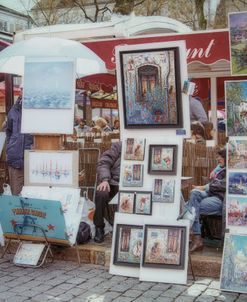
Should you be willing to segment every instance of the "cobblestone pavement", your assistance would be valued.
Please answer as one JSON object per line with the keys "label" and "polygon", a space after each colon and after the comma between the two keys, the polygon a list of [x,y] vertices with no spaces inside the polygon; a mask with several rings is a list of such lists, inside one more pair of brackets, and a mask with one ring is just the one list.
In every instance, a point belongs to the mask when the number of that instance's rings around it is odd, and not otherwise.
{"label": "cobblestone pavement", "polygon": [[177,285],[149,282],[142,282],[135,278],[130,278],[110,275],[105,267],[88,264],[79,265],[73,262],[57,261],[44,268],[27,268],[14,266],[11,260],[0,259],[0,302],[4,301],[17,302],[27,301],[40,302],[48,301],[99,302],[106,302],[110,301],[119,302],[128,302],[132,301],[139,302],[147,302],[151,301],[164,302],[217,302],[221,301],[234,302],[247,302],[247,294],[228,293],[219,291],[219,281],[208,278],[200,278],[194,283],[190,278],[187,285]]}

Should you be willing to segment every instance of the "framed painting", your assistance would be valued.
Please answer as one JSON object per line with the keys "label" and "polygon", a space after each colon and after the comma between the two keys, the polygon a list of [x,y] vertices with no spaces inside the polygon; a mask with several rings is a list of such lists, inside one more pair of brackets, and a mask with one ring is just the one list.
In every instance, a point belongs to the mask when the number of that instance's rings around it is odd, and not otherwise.
{"label": "framed painting", "polygon": [[150,144],[149,149],[148,174],[169,175],[176,175],[177,153],[177,145],[151,145]]}
{"label": "framed painting", "polygon": [[179,47],[171,47],[169,48],[160,48],[119,51],[120,58],[121,80],[124,118],[124,122],[125,128],[183,128],[181,93],[181,88],[179,54]]}
{"label": "framed painting", "polygon": [[228,168],[235,169],[246,169],[247,167],[247,140],[232,139],[230,138],[228,142]]}
{"label": "framed painting", "polygon": [[180,226],[151,225],[145,225],[144,236],[144,243],[142,263],[143,267],[167,268],[172,269],[184,269],[185,261],[185,253],[186,231],[186,227]]}
{"label": "framed painting", "polygon": [[231,74],[235,76],[247,75],[247,65],[246,42],[247,20],[247,11],[243,12],[237,12],[228,14],[229,36],[230,45],[231,69]]}
{"label": "framed painting", "polygon": [[154,183],[153,190],[152,198],[153,202],[174,203],[174,194],[175,180],[156,179],[154,179]]}
{"label": "framed painting", "polygon": [[144,160],[145,150],[145,139],[129,138],[127,138],[124,143],[124,159],[127,160],[133,160],[142,161]]}
{"label": "framed painting", "polygon": [[142,250],[143,227],[136,225],[132,225],[116,224],[116,230],[114,256],[113,263],[116,265],[131,266],[140,267],[140,262]]}
{"label": "framed painting", "polygon": [[118,198],[118,212],[125,213],[133,214],[134,212],[135,193],[136,192],[130,191],[119,191]]}
{"label": "framed painting", "polygon": [[247,173],[237,172],[229,172],[228,181],[228,192],[229,194],[240,195],[246,195],[247,193]]}
{"label": "framed painting", "polygon": [[246,121],[247,113],[247,80],[242,80],[240,81],[225,81],[225,97],[227,109],[227,136],[246,136],[247,130],[247,125]]}
{"label": "framed painting", "polygon": [[42,186],[63,186],[78,187],[78,176],[79,172],[78,151],[57,151],[29,150],[25,150],[25,157],[24,178],[25,186],[41,185]]}
{"label": "framed painting", "polygon": [[143,165],[141,164],[133,164],[131,165],[124,165],[123,168],[123,186],[126,187],[130,186],[131,187],[142,187],[143,185]]}
{"label": "framed painting", "polygon": [[140,192],[136,192],[135,201],[135,208],[134,213],[136,214],[147,215],[151,215],[152,213],[152,192],[144,191],[142,192],[138,191]]}
{"label": "framed painting", "polygon": [[228,196],[227,201],[227,224],[228,226],[245,227],[246,229],[247,223],[247,199],[246,197],[234,196]]}
{"label": "framed painting", "polygon": [[226,233],[225,235],[223,257],[221,269],[220,285],[220,289],[222,290],[240,293],[247,293],[246,281],[247,269],[246,261],[247,257],[247,248],[246,250],[247,242],[247,235],[242,235],[232,234]]}

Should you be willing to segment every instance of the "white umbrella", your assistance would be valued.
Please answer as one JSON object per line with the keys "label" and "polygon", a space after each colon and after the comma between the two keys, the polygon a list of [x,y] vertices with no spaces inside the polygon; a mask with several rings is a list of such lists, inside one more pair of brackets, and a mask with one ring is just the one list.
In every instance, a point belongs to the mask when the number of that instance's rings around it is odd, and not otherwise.
{"label": "white umbrella", "polygon": [[44,57],[63,57],[72,58],[76,59],[76,72],[78,77],[83,76],[99,73],[105,73],[107,72],[104,61],[100,58],[92,51],[87,47],[78,42],[64,39],[51,37],[52,38],[42,37],[36,37],[31,39],[15,43],[7,47],[0,52],[0,72],[21,75],[23,76],[24,72],[24,64],[25,58]]}

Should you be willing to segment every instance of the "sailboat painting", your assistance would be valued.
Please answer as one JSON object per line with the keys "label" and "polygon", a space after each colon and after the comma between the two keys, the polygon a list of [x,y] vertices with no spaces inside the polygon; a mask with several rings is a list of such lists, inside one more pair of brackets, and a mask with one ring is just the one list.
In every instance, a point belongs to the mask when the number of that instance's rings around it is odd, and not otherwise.
{"label": "sailboat painting", "polygon": [[73,101],[74,95],[73,87],[74,61],[37,61],[35,62],[29,61],[25,63],[24,79],[23,102],[23,108],[28,109],[68,109],[72,108]]}
{"label": "sailboat painting", "polygon": [[50,151],[25,151],[25,185],[34,185],[65,186],[78,187],[78,151],[58,151],[54,152]]}

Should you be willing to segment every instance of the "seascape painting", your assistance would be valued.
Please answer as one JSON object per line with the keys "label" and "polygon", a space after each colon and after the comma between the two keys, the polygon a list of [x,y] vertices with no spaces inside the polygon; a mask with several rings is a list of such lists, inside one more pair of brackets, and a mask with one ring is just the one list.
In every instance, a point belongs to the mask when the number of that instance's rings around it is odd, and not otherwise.
{"label": "seascape painting", "polygon": [[220,289],[222,290],[235,292],[240,293],[247,293],[246,281],[247,271],[247,236],[243,235],[232,234],[226,233],[225,237],[223,257],[221,272]]}
{"label": "seascape painting", "polygon": [[23,101],[23,108],[28,109],[70,109],[74,105],[75,93],[73,89],[74,85],[73,83],[74,79],[74,61],[50,61],[48,62],[40,61],[38,62],[26,62],[25,65],[24,84]]}
{"label": "seascape painting", "polygon": [[229,226],[246,227],[247,225],[247,198],[245,197],[233,196],[235,197],[228,196],[227,203],[227,225]]}
{"label": "seascape painting", "polygon": [[142,246],[143,228],[142,226],[117,224],[116,227],[116,239],[115,244],[114,259],[113,263],[116,265],[122,265],[133,266],[140,267],[140,262],[142,250]]}
{"label": "seascape painting", "polygon": [[179,48],[173,48],[125,51],[120,52],[121,75],[122,87],[122,92],[124,108],[124,116],[125,128],[145,128],[149,127],[172,128],[181,128],[183,125],[181,107],[181,91],[179,57]]}
{"label": "seascape painting", "polygon": [[246,195],[247,193],[247,173],[235,172],[231,172],[230,171],[228,181],[229,179],[228,192],[229,194],[240,195]]}
{"label": "seascape painting", "polygon": [[232,75],[247,75],[247,11],[243,12],[231,13],[229,15],[229,33],[231,61],[231,71]]}
{"label": "seascape painting", "polygon": [[241,81],[225,81],[225,98],[227,106],[227,136],[247,136],[247,80],[243,80]]}
{"label": "seascape painting", "polygon": [[228,168],[237,169],[246,169],[247,167],[247,140],[232,139],[230,138],[228,142]]}

